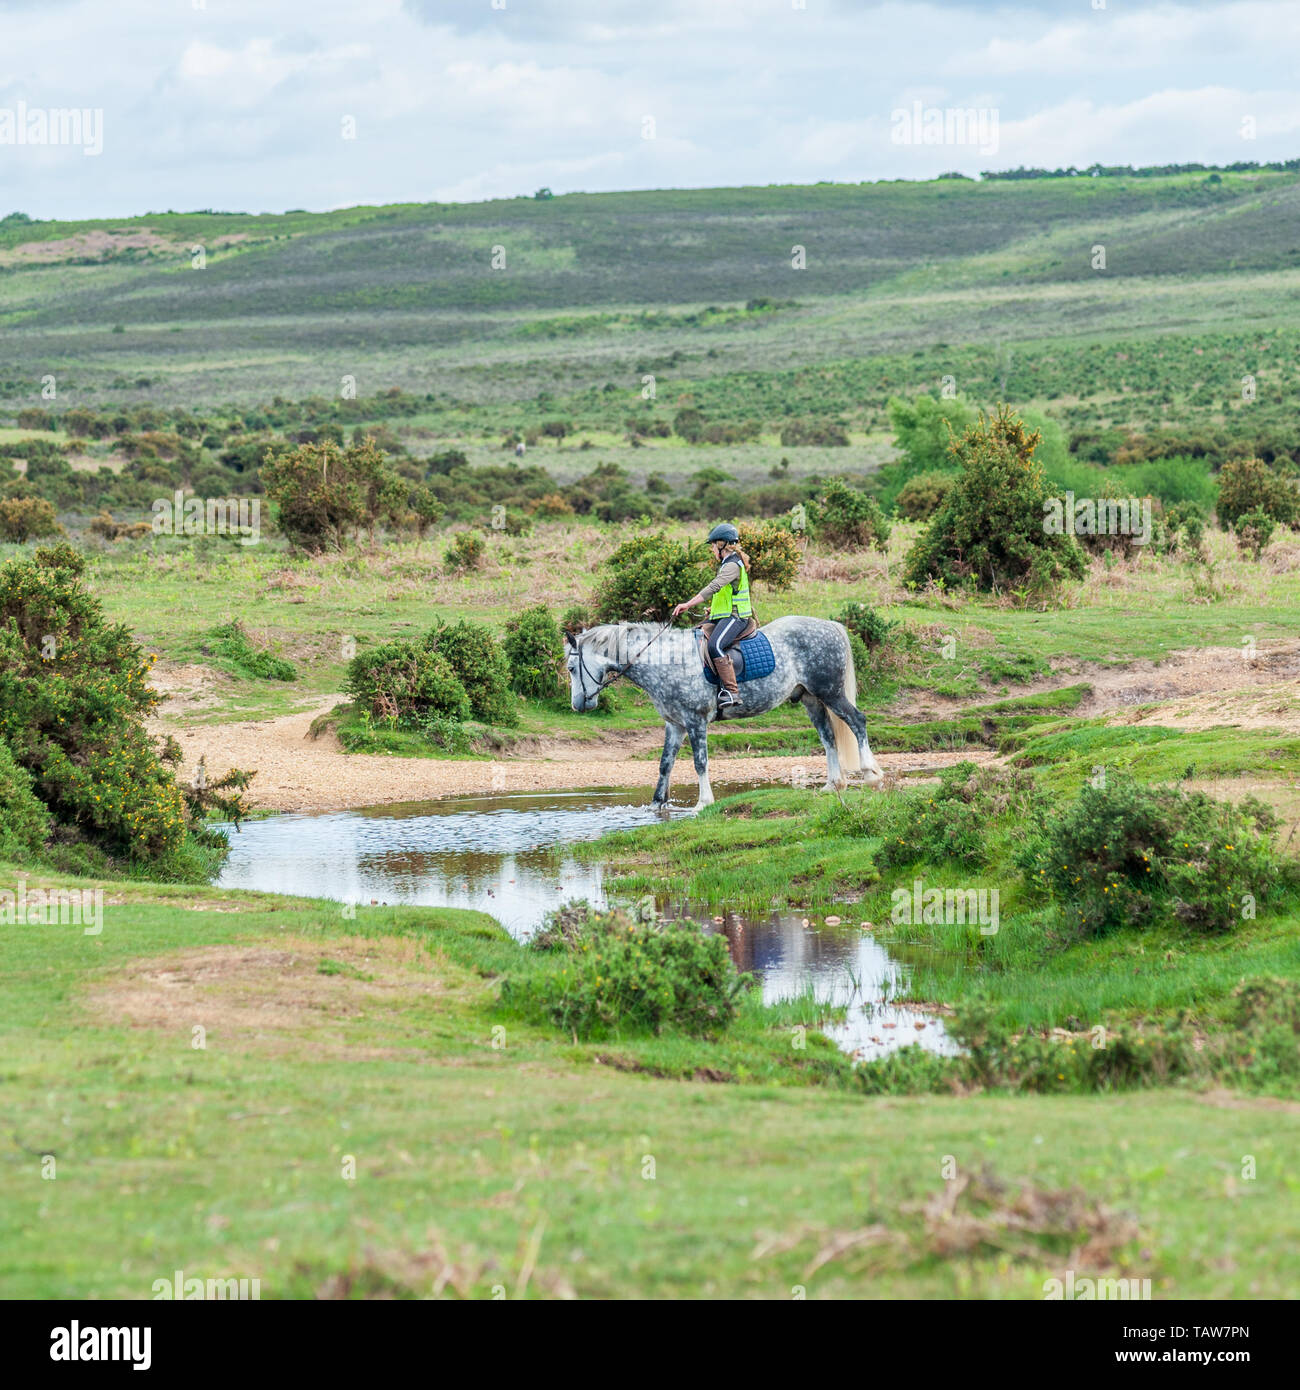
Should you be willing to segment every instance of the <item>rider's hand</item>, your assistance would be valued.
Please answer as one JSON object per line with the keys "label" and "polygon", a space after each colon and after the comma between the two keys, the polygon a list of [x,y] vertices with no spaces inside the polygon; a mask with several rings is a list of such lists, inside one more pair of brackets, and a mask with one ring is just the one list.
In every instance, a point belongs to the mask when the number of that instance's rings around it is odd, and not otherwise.
{"label": "rider's hand", "polygon": [[687,603],[680,603],[673,608],[671,616],[674,620],[687,611],[690,605]]}

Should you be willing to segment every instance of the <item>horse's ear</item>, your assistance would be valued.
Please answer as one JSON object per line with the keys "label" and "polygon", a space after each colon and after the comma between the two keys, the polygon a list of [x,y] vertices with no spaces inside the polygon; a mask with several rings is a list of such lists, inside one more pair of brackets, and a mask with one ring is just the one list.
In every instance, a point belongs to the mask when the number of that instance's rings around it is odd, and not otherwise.
{"label": "horse's ear", "polygon": [[566,645],[571,648],[575,648],[576,644],[572,632],[566,630],[564,634]]}

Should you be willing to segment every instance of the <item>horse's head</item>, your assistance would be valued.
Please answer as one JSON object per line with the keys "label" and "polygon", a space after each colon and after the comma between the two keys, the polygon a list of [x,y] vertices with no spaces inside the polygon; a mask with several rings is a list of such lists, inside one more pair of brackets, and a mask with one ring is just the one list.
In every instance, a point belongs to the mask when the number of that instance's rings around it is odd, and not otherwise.
{"label": "horse's head", "polygon": [[581,634],[576,638],[566,633],[567,665],[571,683],[571,707],[576,712],[590,712],[597,708],[600,690],[611,678],[617,662],[592,640],[589,634]]}

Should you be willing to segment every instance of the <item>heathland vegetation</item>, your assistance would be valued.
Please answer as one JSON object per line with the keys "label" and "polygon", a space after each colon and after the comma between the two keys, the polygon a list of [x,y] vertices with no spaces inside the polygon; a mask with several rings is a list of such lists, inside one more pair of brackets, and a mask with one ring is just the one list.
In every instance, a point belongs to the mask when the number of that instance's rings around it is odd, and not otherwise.
{"label": "heathland vegetation", "polygon": [[[589,196],[271,216],[203,212],[84,224],[0,223],[0,860],[27,887],[112,883],[102,935],[5,932],[6,1105],[18,1148],[72,1167],[53,1214],[23,1194],[0,1223],[17,1292],[147,1293],[154,1262],[182,1268],[199,1238],[223,1263],[261,1268],[279,1293],[627,1294],[845,1292],[1040,1296],[1043,1276],[1083,1249],[1098,1272],[1150,1275],[1164,1294],[1282,1294],[1296,1287],[1290,1168],[1300,1051],[1300,724],[1291,671],[1300,598],[1300,433],[1296,428],[1299,177],[1293,169],[1018,172],[995,180]],[[875,751],[972,759],[874,793],[762,787],[683,819],[593,843],[626,906],[559,911],[527,948],[479,913],[325,903],[207,888],[257,784],[254,765],[180,773],[180,729],[307,711],[349,751],[463,760],[653,730],[655,713],[636,691],[615,685],[589,717],[569,710],[562,634],[599,621],[667,616],[709,573],[700,536],[722,518],[740,524],[761,619],[806,612],[846,624]],[[944,1014],[955,1056],[906,1048],[857,1066],[818,1031],[837,1011],[813,996],[771,1004],[731,964],[721,938],[632,905],[671,898],[717,910],[804,911],[815,929],[870,933],[909,968],[897,998]],[[714,753],[819,756],[798,708],[716,732]],[[945,894],[998,890],[1001,926],[893,910],[916,882]],[[195,1051],[155,999],[160,968],[218,1043]],[[203,695],[182,716],[163,708],[154,685],[200,673]],[[50,1029],[76,1082],[48,1120]],[[440,1166],[430,1179],[413,1115],[438,1115]],[[1218,654],[1211,673],[1165,689],[1162,673]],[[955,1153],[967,1180],[944,1188],[939,1163]],[[362,1181],[339,1184],[339,1162],[359,1153]],[[744,1144],[743,1191],[726,1162]]]}

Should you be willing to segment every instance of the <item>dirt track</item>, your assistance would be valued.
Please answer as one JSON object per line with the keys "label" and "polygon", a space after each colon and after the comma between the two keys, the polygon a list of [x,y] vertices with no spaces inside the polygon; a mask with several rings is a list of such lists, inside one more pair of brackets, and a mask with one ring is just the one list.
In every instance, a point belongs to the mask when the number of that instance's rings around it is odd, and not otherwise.
{"label": "dirt track", "polygon": [[[592,787],[652,786],[658,765],[646,755],[660,746],[660,736],[650,733],[584,745],[568,740],[546,744],[542,756],[485,760],[422,759],[345,753],[331,733],[314,740],[307,733],[315,717],[334,708],[340,697],[333,697],[316,707],[276,719],[194,727],[175,734],[186,756],[181,776],[188,781],[201,755],[211,776],[234,766],[258,771],[249,793],[253,805],[281,811],[321,811],[473,794]],[[810,754],[802,757],[711,757],[709,778],[715,789],[725,784],[793,780],[799,767],[806,769],[807,785],[820,786],[826,773],[824,757]],[[966,757],[980,761],[979,751],[966,753],[882,754],[877,758],[887,773],[936,768]],[[696,781],[689,756],[683,753],[674,772],[674,786],[693,789]]]}
{"label": "dirt track", "polygon": [[[320,811],[466,795],[592,787],[650,787],[658,772],[650,754],[660,747],[659,731],[619,732],[585,744],[571,739],[540,740],[534,755],[477,760],[420,759],[345,753],[331,733],[312,740],[308,731],[314,719],[339,704],[340,695],[286,717],[174,729],[194,690],[212,677],[206,667],[156,672],[158,686],[169,693],[172,729],[186,755],[182,775],[188,780],[202,755],[211,775],[235,766],[258,771],[249,793],[253,805],[281,811]],[[1267,727],[1300,734],[1300,641],[1273,645],[1249,659],[1232,647],[1173,652],[1163,663],[1135,662],[1124,668],[1089,668],[1042,683],[1042,689],[1083,679],[1093,687],[1079,712],[1088,716],[1109,715],[1113,721],[1198,729],[1216,726]],[[823,783],[825,760],[812,752],[802,756],[712,757],[709,776],[716,789],[729,784],[796,780],[801,767],[811,787]],[[993,754],[970,748],[961,752],[876,755],[887,774],[935,769],[960,760],[987,761]],[[957,710],[944,701],[918,701],[912,717],[948,717]],[[694,772],[685,751],[673,773],[676,788],[694,788]]]}

